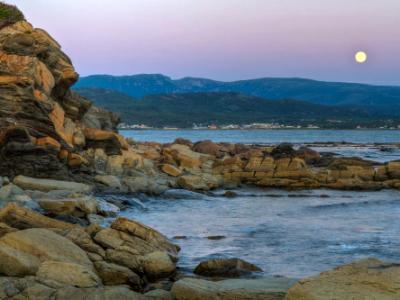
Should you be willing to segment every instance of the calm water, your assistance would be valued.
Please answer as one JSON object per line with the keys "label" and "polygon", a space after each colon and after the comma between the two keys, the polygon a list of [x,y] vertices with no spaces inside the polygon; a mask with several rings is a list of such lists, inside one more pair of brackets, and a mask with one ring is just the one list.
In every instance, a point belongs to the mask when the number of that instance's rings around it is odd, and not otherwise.
{"label": "calm water", "polygon": [[[175,240],[182,248],[179,265],[183,270],[189,272],[202,260],[217,257],[239,257],[259,265],[267,275],[280,275],[298,278],[315,274],[327,269],[362,258],[371,256],[387,260],[400,260],[400,191],[389,190],[376,192],[329,191],[325,190],[288,192],[280,190],[246,189],[237,191],[239,196],[231,200],[221,196],[223,191],[210,196],[182,191],[170,191],[161,197],[141,199],[145,207],[136,206],[122,213],[156,228],[171,238],[175,236],[184,236],[188,238]],[[345,156],[357,156],[379,161],[400,159],[400,148],[394,143],[400,143],[400,131],[370,130],[296,130],[198,131],[189,130],[169,131],[154,130],[149,131],[120,131],[125,135],[140,141],[172,142],[177,136],[195,141],[209,139],[219,142],[229,142],[255,144],[275,144],[283,142],[290,142],[296,145],[320,142],[347,142],[367,145],[335,145],[315,144],[311,146],[320,151],[330,151]],[[210,240],[206,237],[219,235],[226,238],[219,240]],[[387,143],[385,152],[376,143]]]}
{"label": "calm water", "polygon": [[249,144],[273,144],[287,142],[296,144],[322,142],[329,142],[368,143],[400,143],[400,130],[124,130],[120,132],[125,136],[130,137],[138,141],[154,141],[164,143],[168,143],[173,141],[179,137],[185,138],[195,142],[197,141],[210,139],[216,142],[244,143]]}
{"label": "calm water", "polygon": [[[122,214],[138,220],[159,230],[171,238],[175,236],[184,236],[188,238],[173,240],[183,248],[180,254],[180,267],[189,272],[202,260],[219,257],[240,257],[258,265],[269,275],[280,275],[298,278],[315,274],[338,265],[350,262],[354,260],[370,256],[388,260],[399,260],[400,254],[400,191],[360,192],[346,192],[319,190],[315,191],[291,192],[272,190],[247,189],[238,191],[239,197],[231,199],[219,196],[207,196],[179,191],[177,196],[174,191],[161,198],[142,200],[146,208],[134,207]],[[220,240],[210,240],[206,237],[215,235],[227,237]]]}
{"label": "calm water", "polygon": [[[253,144],[276,144],[284,142],[289,142],[298,146],[310,143],[310,147],[318,151],[322,151],[333,152],[343,156],[358,156],[367,159],[382,162],[400,159],[400,146],[395,144],[400,143],[400,130],[166,130],[124,130],[119,132],[127,137],[130,137],[138,141],[152,141],[164,143],[169,143],[180,137],[188,139],[194,142],[209,139],[216,142],[223,142]],[[382,151],[382,145],[376,144],[392,144],[387,151]],[[330,142],[339,142],[353,143],[340,145],[324,144]]]}

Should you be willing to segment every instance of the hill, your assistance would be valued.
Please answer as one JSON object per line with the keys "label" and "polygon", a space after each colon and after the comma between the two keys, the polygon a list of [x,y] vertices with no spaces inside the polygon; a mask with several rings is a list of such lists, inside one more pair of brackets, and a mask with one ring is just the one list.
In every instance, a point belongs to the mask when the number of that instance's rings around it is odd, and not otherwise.
{"label": "hill", "polygon": [[360,124],[367,126],[375,127],[377,123],[382,124],[384,118],[377,116],[366,109],[355,106],[338,106],[334,107],[302,101],[292,100],[267,100],[262,98],[230,92],[210,93],[177,93],[150,95],[138,100],[119,92],[101,89],[78,89],[79,93],[89,98],[97,105],[113,111],[121,115],[123,121],[130,124],[144,124],[155,127],[171,126],[183,128],[192,127],[193,123],[200,124],[247,124],[256,122],[265,123],[275,122],[290,125],[301,125],[316,124],[322,127],[331,128],[353,128]]}
{"label": "hill", "polygon": [[392,114],[395,110],[400,117],[400,87],[390,86],[379,86],[351,83],[324,82],[314,80],[294,78],[266,78],[228,82],[215,81],[208,79],[187,77],[179,80],[174,80],[166,76],[157,74],[149,75],[123,76],[95,75],[81,78],[75,88],[99,88],[116,90],[136,98],[141,98],[147,95],[166,93],[186,93],[209,92],[235,92],[257,97],[273,100],[288,99],[294,99],[306,101],[319,104],[332,105],[357,105],[371,108],[378,113],[387,113]]}

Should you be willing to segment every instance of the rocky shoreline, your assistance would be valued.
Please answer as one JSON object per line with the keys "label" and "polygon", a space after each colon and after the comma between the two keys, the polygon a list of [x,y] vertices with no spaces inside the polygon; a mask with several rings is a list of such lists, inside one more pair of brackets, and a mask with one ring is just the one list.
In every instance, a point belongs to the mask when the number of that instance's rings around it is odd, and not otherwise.
{"label": "rocky shoreline", "polygon": [[[319,188],[372,190],[389,188],[400,189],[400,160],[382,164],[355,158],[341,158],[325,155],[304,147],[297,149],[285,144],[274,147],[219,143],[205,141],[194,143],[180,138],[171,144],[141,143],[126,139],[117,133],[118,117],[112,113],[93,106],[90,101],[69,90],[78,78],[70,60],[62,51],[60,45],[42,29],[33,28],[19,13],[18,20],[7,19],[0,22],[0,230],[0,299],[259,299],[332,299],[333,293],[352,295],[354,299],[364,299],[367,295],[376,299],[398,299],[400,292],[398,281],[400,274],[398,265],[369,260],[342,267],[296,283],[292,279],[280,278],[209,280],[194,278],[183,278],[176,266],[180,249],[157,231],[133,220],[118,217],[121,206],[94,197],[95,193],[127,194],[146,193],[160,195],[172,187],[203,192],[220,188],[234,189],[246,184],[267,188],[304,189]],[[257,267],[240,260],[229,260],[214,262],[206,262],[196,270],[207,277],[217,273],[219,277],[257,271]],[[103,217],[116,218],[109,227],[101,227]],[[7,10],[17,8],[0,3]],[[226,196],[235,196],[232,191]]]}

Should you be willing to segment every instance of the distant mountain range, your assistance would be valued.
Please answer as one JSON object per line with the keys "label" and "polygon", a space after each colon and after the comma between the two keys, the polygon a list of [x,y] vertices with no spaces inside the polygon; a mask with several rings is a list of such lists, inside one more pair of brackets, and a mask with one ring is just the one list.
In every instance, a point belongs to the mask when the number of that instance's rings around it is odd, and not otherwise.
{"label": "distant mountain range", "polygon": [[235,92],[271,100],[293,99],[328,105],[354,105],[369,108],[373,108],[374,112],[400,116],[400,86],[379,86],[351,83],[324,82],[306,79],[292,78],[266,78],[228,82],[223,82],[200,78],[186,78],[175,80],[163,75],[155,74],[143,75],[123,76],[95,75],[81,78],[75,88],[99,88],[113,90],[126,94],[135,98],[142,98],[148,95],[156,94],[179,93],[218,92]]}
{"label": "distant mountain range", "polygon": [[152,75],[119,76],[99,75],[84,77],[75,85],[75,89],[98,105],[120,114],[124,122],[131,124],[144,124],[157,127],[167,126],[182,127],[191,127],[193,123],[202,124],[245,124],[257,122],[270,123],[275,122],[290,125],[302,125],[313,124],[326,128],[353,128],[358,125],[370,127],[393,126],[400,124],[400,87],[392,86],[377,86],[361,84],[325,82],[303,79],[268,78],[230,82],[222,82],[199,78],[186,78],[174,80],[166,76],[156,74]]}
{"label": "distant mountain range", "polygon": [[174,93],[149,95],[140,100],[136,100],[128,95],[112,90],[88,88],[80,88],[78,92],[94,101],[98,105],[120,114],[123,121],[129,124],[144,124],[155,127],[162,127],[166,126],[184,128],[192,127],[193,123],[206,125],[211,124],[223,125],[228,124],[247,124],[256,122],[263,123],[277,123],[289,125],[300,125],[305,126],[312,124],[325,128],[353,128],[360,124],[370,127],[377,127],[377,124],[394,125],[385,118],[379,117],[367,109],[356,106],[330,106],[295,100],[267,100],[263,98],[230,92],[192,93]]}

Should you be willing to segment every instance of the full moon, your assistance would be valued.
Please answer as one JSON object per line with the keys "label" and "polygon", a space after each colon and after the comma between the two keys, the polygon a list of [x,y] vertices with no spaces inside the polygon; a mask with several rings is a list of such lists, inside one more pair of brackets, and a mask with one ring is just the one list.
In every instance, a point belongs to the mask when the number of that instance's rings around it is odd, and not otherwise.
{"label": "full moon", "polygon": [[367,61],[367,54],[363,51],[359,51],[355,54],[355,58],[356,62],[361,64]]}

